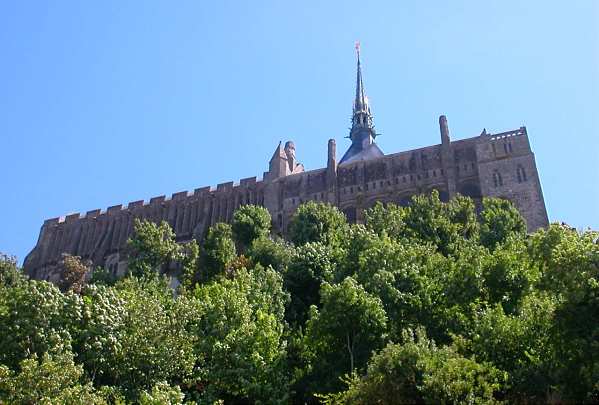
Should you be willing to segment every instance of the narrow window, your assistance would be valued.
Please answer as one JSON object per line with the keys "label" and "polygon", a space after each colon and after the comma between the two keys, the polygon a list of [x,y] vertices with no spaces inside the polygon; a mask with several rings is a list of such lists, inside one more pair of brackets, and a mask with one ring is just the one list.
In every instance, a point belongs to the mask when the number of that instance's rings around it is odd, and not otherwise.
{"label": "narrow window", "polygon": [[504,151],[507,155],[508,152],[507,145],[505,142],[503,145]]}
{"label": "narrow window", "polygon": [[501,174],[499,172],[495,171],[493,174],[493,179],[494,187],[498,187],[503,185]]}
{"label": "narrow window", "polygon": [[510,142],[508,145],[509,152],[511,153],[513,152],[512,145]]}
{"label": "narrow window", "polygon": [[493,142],[492,146],[492,150],[494,155],[496,155],[496,146]]}

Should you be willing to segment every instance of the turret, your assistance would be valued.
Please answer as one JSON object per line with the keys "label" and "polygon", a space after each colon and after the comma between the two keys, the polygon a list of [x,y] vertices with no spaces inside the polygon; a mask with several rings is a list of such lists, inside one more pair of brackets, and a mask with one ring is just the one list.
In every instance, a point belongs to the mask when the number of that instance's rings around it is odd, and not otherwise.
{"label": "turret", "polygon": [[447,119],[445,115],[441,115],[439,118],[439,122],[441,137],[442,144],[445,145],[450,143],[450,140],[449,131]]}

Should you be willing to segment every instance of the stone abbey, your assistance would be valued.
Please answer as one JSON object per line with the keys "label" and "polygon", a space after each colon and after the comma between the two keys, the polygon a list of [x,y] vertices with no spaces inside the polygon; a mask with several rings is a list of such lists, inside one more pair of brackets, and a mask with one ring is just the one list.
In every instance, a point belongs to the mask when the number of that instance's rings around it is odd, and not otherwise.
{"label": "stone abbey", "polygon": [[549,224],[534,156],[525,127],[494,134],[483,131],[479,136],[451,141],[446,116],[439,117],[441,144],[385,155],[375,142],[376,136],[371,109],[365,93],[358,49],[356,89],[350,134],[351,146],[338,161],[335,140],[328,140],[327,167],[308,171],[297,161],[294,143],[290,141],[277,146],[262,180],[252,177],[233,182],[218,184],[216,188],[206,187],[174,193],[170,198],[162,196],[110,207],[104,211],[98,209],[46,220],[42,226],[37,244],[24,260],[25,271],[33,278],[55,281],[60,277],[55,270],[63,252],[91,260],[94,266],[104,266],[114,273],[122,273],[126,268],[124,249],[132,232],[134,218],[140,218],[158,222],[167,221],[176,233],[178,242],[196,238],[201,239],[208,227],[218,222],[230,222],[236,208],[245,204],[254,204],[266,207],[272,216],[274,230],[284,234],[292,216],[299,204],[311,200],[333,204],[343,211],[350,222],[361,222],[364,210],[379,201],[407,205],[413,195],[438,190],[441,200],[448,200],[457,193],[471,197],[479,205],[483,197],[501,197],[512,201],[526,220],[529,232]]}

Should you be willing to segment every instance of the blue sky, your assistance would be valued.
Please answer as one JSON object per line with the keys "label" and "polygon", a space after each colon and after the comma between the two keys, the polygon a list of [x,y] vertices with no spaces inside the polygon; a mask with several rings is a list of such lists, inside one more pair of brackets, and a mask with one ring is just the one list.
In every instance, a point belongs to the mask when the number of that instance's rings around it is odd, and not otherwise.
{"label": "blue sky", "polygon": [[338,140],[338,159],[346,148],[355,72],[354,40],[361,40],[365,83],[384,152],[394,152],[439,143],[437,116],[447,114],[453,140],[478,135],[483,128],[496,133],[526,125],[536,157],[550,220],[599,229],[599,1],[338,1],[237,1],[152,1],[24,1],[0,2],[0,185],[0,251],[18,256],[20,261],[35,244],[43,219],[89,210],[261,174],[279,140],[294,139],[298,157],[309,169],[326,165],[326,141],[332,137]]}

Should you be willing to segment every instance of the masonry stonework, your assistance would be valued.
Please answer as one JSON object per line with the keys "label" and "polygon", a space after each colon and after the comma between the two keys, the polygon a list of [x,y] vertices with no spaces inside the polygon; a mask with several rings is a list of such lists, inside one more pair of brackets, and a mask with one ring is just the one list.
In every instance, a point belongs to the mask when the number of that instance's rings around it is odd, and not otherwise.
{"label": "masonry stonework", "polygon": [[42,226],[37,244],[25,259],[24,268],[31,278],[57,281],[60,277],[56,269],[63,252],[91,260],[95,266],[103,266],[116,275],[126,270],[126,242],[132,233],[134,218],[169,222],[180,242],[202,238],[210,226],[218,222],[230,222],[236,208],[249,203],[264,206],[272,215],[274,232],[286,233],[291,217],[300,204],[307,201],[319,201],[336,205],[352,223],[363,220],[363,211],[379,201],[407,205],[413,195],[438,190],[441,199],[446,201],[457,193],[471,197],[479,207],[483,196],[506,198],[513,202],[526,220],[529,232],[547,226],[548,220],[536,164],[525,127],[496,134],[484,132],[475,137],[451,141],[446,116],[439,118],[441,144],[385,155],[375,142],[376,134],[368,100],[365,94],[358,53],[357,80],[350,137],[352,144],[342,158],[337,161],[335,140],[328,141],[326,167],[307,172],[297,160],[294,142],[277,146],[262,180],[252,177],[233,182],[218,184],[216,188],[205,187],[153,198],[110,207],[104,211],[98,209],[46,220]]}

